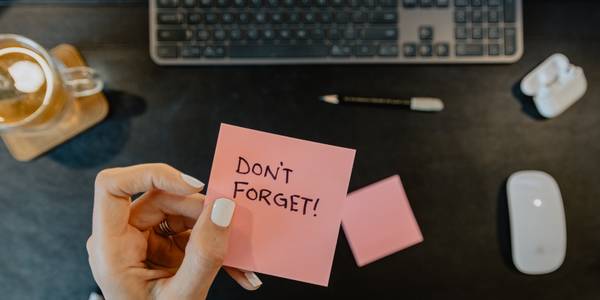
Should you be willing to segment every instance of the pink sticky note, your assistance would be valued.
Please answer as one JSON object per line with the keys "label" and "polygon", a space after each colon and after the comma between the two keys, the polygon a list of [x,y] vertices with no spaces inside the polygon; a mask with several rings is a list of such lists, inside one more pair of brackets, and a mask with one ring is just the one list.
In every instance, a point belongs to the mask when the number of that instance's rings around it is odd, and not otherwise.
{"label": "pink sticky note", "polygon": [[236,208],[231,226],[229,249],[224,265],[320,285],[327,286],[329,279],[335,249],[354,158],[355,150],[338,147],[222,124],[220,130],[207,193],[208,203],[222,196],[236,201]]}
{"label": "pink sticky note", "polygon": [[342,224],[344,231],[358,266],[362,266],[423,241],[423,238],[408,201],[399,176],[395,175],[360,189],[349,194],[343,211]]}

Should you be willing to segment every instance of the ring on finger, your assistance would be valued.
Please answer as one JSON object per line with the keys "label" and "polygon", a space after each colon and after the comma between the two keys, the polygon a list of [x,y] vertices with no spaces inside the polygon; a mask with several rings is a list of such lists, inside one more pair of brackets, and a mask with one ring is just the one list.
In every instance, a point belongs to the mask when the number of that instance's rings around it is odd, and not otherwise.
{"label": "ring on finger", "polygon": [[177,234],[176,232],[172,230],[168,223],[167,219],[165,219],[159,223],[154,229],[157,234],[167,237],[168,236],[172,236]]}

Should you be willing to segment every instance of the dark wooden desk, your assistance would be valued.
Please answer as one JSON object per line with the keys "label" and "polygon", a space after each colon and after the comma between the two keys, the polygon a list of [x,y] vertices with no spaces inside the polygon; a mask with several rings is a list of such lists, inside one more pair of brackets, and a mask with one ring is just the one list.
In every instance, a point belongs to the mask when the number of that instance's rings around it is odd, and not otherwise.
{"label": "dark wooden desk", "polygon": [[[525,55],[518,63],[509,65],[415,66],[401,65],[369,66],[205,67],[159,67],[152,63],[148,54],[148,11],[144,6],[17,6],[0,8],[0,31],[24,34],[48,47],[64,42],[75,44],[106,79],[112,111],[107,121],[32,163],[17,163],[0,145],[0,292],[3,299],[84,299],[95,285],[87,263],[85,243],[90,231],[93,177],[102,168],[148,162],[164,162],[207,180],[220,121],[317,141],[356,148],[358,153],[351,183],[351,190],[393,174],[400,174],[425,239],[423,243],[360,269],[356,267],[344,236],[340,236],[329,289],[262,275],[264,286],[256,293],[245,292],[226,276],[220,275],[211,292],[210,299],[348,299],[362,296],[366,299],[569,299],[598,299],[600,295],[600,93],[600,3],[589,1],[525,1]],[[555,274],[528,277],[515,271],[510,262],[504,184],[511,172],[524,169],[546,170],[556,178],[562,188],[568,225],[568,248],[565,263]],[[565,114],[553,120],[540,120],[533,114],[531,102],[518,100],[513,93],[515,83],[532,67],[554,52],[562,52],[584,68],[590,85],[586,96]],[[328,106],[315,100],[318,95],[330,92],[392,96],[437,96],[444,99],[448,109],[440,114],[421,114],[391,109]]]}

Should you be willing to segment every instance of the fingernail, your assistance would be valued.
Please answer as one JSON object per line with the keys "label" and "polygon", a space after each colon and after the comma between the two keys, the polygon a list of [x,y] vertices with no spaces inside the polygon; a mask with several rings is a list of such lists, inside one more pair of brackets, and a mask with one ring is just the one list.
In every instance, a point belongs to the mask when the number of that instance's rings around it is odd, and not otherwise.
{"label": "fingernail", "polygon": [[253,272],[245,272],[244,274],[246,278],[254,288],[257,288],[261,286],[262,284],[262,282],[257,275]]}
{"label": "fingernail", "polygon": [[182,173],[181,174],[181,178],[189,185],[195,188],[200,189],[204,188],[205,184],[201,181],[189,175]]}
{"label": "fingernail", "polygon": [[231,200],[224,198],[220,198],[214,201],[211,217],[212,222],[217,225],[223,227],[228,227],[231,221],[234,212],[235,206],[235,202]]}

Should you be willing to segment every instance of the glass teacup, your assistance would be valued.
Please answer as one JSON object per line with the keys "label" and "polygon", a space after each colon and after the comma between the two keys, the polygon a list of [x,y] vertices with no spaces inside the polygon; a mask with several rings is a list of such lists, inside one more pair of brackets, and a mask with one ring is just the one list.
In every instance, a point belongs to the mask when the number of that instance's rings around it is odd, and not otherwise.
{"label": "glass teacup", "polygon": [[76,112],[74,108],[74,102],[76,98],[88,96],[101,92],[103,85],[97,74],[93,69],[86,67],[67,68],[59,61],[55,59],[42,47],[33,41],[22,36],[10,34],[0,34],[0,133],[17,130],[26,132],[43,130],[48,128]]}

